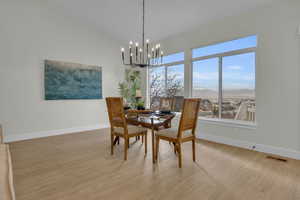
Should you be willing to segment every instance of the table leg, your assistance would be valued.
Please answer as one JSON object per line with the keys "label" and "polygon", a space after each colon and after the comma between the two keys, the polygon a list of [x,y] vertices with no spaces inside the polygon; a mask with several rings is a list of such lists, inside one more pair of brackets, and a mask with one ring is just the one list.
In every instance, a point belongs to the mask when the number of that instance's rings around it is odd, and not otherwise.
{"label": "table leg", "polygon": [[152,130],[152,155],[153,163],[155,163],[156,152],[155,149],[155,134],[153,126],[151,132]]}
{"label": "table leg", "polygon": [[153,120],[155,119],[151,118],[151,125],[152,139],[152,155],[153,165],[155,163],[155,159],[156,155],[154,154],[156,154],[155,147],[155,138],[154,125],[154,121]]}

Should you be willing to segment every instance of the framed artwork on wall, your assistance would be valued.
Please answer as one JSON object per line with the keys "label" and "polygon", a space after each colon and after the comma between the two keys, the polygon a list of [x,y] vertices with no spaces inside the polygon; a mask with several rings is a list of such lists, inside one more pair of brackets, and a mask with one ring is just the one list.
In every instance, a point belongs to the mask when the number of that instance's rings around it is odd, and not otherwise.
{"label": "framed artwork on wall", "polygon": [[44,75],[45,91],[45,100],[60,100],[83,99],[102,99],[102,68],[98,66],[73,63],[49,60],[45,60],[45,71]]}

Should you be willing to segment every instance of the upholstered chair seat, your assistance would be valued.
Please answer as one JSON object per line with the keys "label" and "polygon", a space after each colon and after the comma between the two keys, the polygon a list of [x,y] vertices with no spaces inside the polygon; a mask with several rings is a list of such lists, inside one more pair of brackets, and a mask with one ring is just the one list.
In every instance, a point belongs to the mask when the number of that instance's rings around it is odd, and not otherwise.
{"label": "upholstered chair seat", "polygon": [[[139,126],[127,125],[128,133],[128,135],[133,135],[143,132],[147,132],[147,129]],[[124,128],[122,127],[114,127],[114,132],[118,134],[122,134],[122,136],[125,132]]]}
{"label": "upholstered chair seat", "polygon": [[[176,139],[178,138],[178,128],[176,127],[172,128],[161,130],[155,134],[158,136],[163,136]],[[187,130],[182,132],[182,138],[184,138],[193,137],[192,130]]]}

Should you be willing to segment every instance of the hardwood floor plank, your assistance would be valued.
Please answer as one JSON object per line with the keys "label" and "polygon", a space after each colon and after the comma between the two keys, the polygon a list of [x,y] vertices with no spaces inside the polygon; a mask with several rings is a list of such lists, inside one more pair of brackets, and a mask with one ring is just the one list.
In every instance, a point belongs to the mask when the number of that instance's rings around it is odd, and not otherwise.
{"label": "hardwood floor plank", "polygon": [[290,159],[286,162],[280,162],[271,159],[267,159],[265,154],[209,142],[201,141],[196,144],[196,164],[192,159],[192,145],[188,143],[183,144],[183,169],[178,169],[178,160],[171,145],[167,142],[160,141],[160,153],[158,159],[158,164],[152,165],[151,145],[148,146],[148,155],[144,156],[144,147],[141,141],[137,142],[132,141],[128,153],[128,161],[123,161],[124,142],[116,145],[114,155],[110,156],[110,136],[108,130],[99,130],[80,133],[38,139],[12,143],[10,146],[11,150],[17,199],[24,200],[91,200],[108,199],[152,200],[156,199],[171,200],[177,199],[226,200],[261,200],[298,200],[300,196],[300,161]]}

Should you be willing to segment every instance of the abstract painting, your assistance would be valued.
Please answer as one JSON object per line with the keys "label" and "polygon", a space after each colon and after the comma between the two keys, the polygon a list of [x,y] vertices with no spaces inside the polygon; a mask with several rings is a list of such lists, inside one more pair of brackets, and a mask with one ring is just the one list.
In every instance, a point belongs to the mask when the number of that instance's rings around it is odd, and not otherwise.
{"label": "abstract painting", "polygon": [[102,99],[102,68],[98,66],[86,65],[59,61],[45,60],[45,71],[44,75],[45,81],[45,100],[56,100],[79,99]]}

